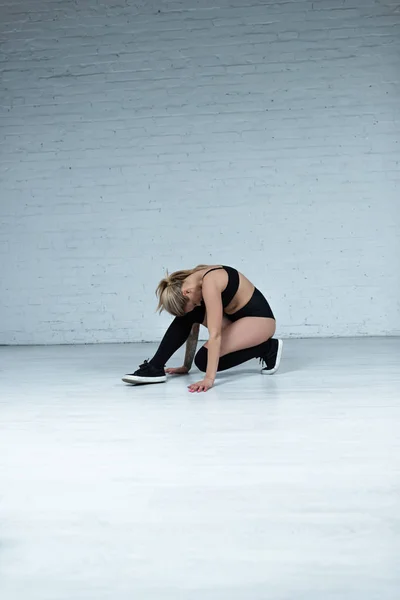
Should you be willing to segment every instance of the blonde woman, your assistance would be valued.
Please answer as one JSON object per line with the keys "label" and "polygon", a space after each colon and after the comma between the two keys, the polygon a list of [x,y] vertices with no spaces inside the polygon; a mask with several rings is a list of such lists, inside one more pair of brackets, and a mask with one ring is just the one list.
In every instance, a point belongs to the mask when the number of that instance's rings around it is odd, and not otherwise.
{"label": "blonde woman", "polygon": [[[259,290],[242,274],[232,267],[219,265],[199,265],[193,269],[177,271],[160,281],[156,291],[159,301],[157,308],[160,312],[164,309],[175,317],[164,336],[156,353],[150,361],[145,361],[134,374],[125,375],[121,380],[131,384],[158,383],[167,381],[166,374],[188,374],[195,356],[195,365],[206,374],[202,380],[188,386],[190,392],[207,391],[213,386],[217,372],[229,369],[253,358],[259,358],[265,366],[261,372],[265,374],[273,374],[278,369],[282,352],[282,341],[273,338],[276,328],[275,318],[268,302]],[[165,364],[185,341],[188,341],[183,367],[165,369]],[[200,323],[208,328],[209,338],[206,344],[195,355]]]}

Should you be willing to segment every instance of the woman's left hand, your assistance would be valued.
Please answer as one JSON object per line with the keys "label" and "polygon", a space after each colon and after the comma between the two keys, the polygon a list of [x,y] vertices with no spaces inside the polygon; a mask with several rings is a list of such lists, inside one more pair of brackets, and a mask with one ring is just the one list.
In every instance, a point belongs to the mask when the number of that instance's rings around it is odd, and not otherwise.
{"label": "woman's left hand", "polygon": [[188,386],[189,391],[192,392],[197,392],[206,391],[210,389],[213,385],[214,381],[211,379],[206,377],[201,381],[195,383]]}

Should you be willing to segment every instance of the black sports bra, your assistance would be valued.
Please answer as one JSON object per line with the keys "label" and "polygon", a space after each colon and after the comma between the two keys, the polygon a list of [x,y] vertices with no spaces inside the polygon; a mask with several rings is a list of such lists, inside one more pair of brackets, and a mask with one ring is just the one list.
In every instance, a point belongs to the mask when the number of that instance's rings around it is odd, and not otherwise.
{"label": "black sports bra", "polygon": [[237,270],[231,267],[227,266],[222,266],[213,268],[208,271],[204,274],[203,279],[206,275],[212,271],[216,270],[225,269],[228,275],[228,283],[226,287],[222,292],[221,295],[223,307],[226,308],[230,303],[234,297],[239,287],[239,274]]}

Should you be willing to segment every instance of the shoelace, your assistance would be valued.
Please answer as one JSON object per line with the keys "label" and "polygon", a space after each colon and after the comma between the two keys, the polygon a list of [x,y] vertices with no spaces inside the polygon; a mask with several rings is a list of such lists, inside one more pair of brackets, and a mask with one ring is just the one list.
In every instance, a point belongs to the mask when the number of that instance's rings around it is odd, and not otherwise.
{"label": "shoelace", "polygon": [[139,369],[145,369],[149,367],[150,365],[147,359],[140,365],[139,364]]}

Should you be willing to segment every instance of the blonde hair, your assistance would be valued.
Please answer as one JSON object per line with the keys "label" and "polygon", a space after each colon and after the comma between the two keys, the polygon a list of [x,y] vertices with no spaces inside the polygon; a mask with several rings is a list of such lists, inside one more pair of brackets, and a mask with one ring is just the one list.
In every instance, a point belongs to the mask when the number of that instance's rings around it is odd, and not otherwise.
{"label": "blonde hair", "polygon": [[197,265],[195,268],[186,270],[179,270],[169,274],[167,271],[166,277],[160,281],[157,287],[156,292],[159,302],[156,310],[161,313],[164,310],[175,316],[183,316],[185,313],[185,307],[188,300],[189,299],[182,294],[182,285],[185,279],[197,271],[208,267],[205,265]]}

